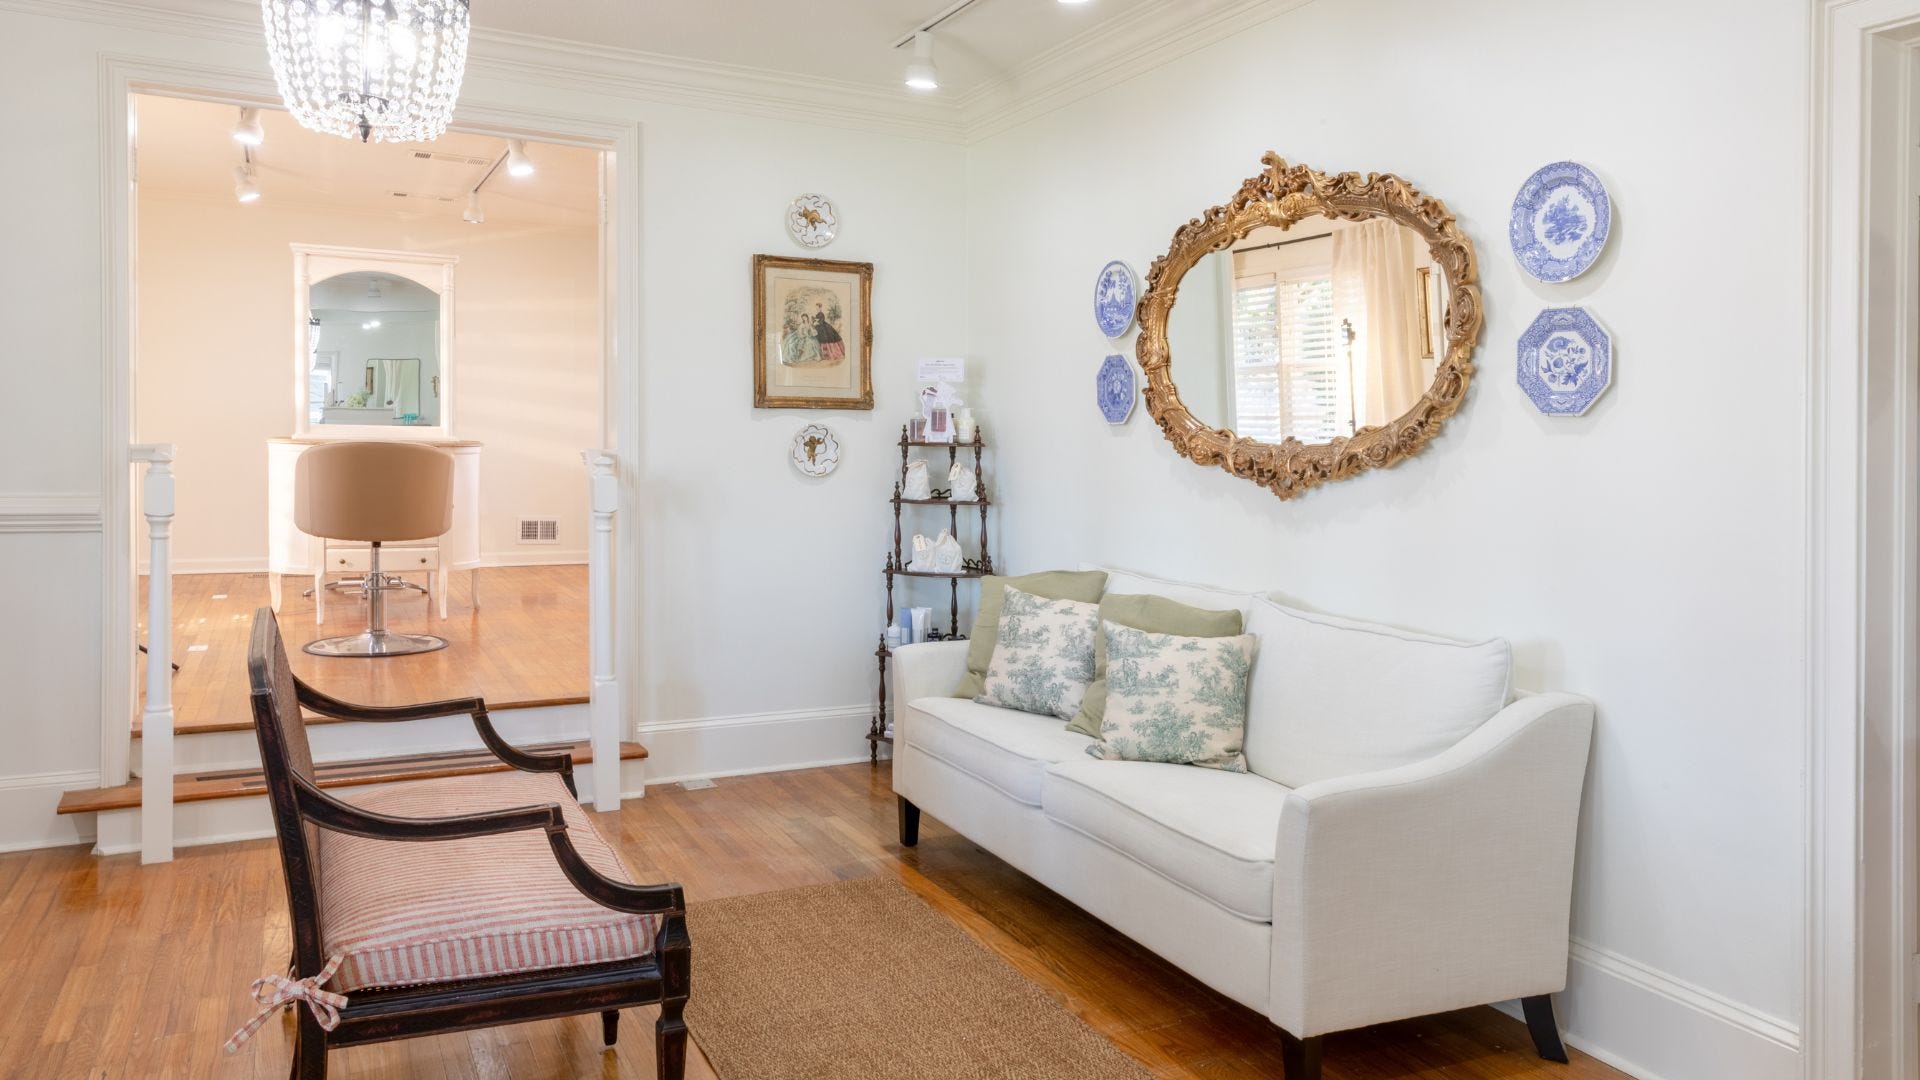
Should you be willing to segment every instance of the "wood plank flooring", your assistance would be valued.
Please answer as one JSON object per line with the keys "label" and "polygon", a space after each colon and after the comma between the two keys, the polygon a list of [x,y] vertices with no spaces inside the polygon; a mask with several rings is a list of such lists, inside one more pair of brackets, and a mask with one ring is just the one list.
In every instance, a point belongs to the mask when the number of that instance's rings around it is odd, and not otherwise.
{"label": "wood plank flooring", "polygon": [[[585,702],[590,689],[586,566],[492,567],[479,571],[480,608],[473,607],[470,572],[453,572],[448,619],[437,617],[437,603],[412,590],[388,593],[388,626],[397,631],[434,634],[449,639],[449,647],[432,653],[375,659],[315,657],[300,648],[312,639],[353,633],[365,626],[365,603],[339,591],[327,597],[325,624],[315,625],[313,599],[300,595],[311,579],[285,577],[280,623],[295,673],[319,690],[357,703],[373,705],[416,703],[478,694],[494,706]],[[253,612],[269,602],[266,574],[193,574],[174,577],[174,703],[176,732],[251,729],[246,678],[246,648]],[[146,641],[145,578],[140,581],[139,640]],[[138,657],[136,677],[144,693],[146,657]]]}
{"label": "wood plank flooring", "polygon": [[[1279,1034],[1264,1018],[1215,994],[928,817],[917,850],[898,848],[888,770],[884,762],[721,780],[715,788],[689,791],[667,784],[597,820],[641,881],[679,880],[693,901],[883,874],[896,876],[1163,1079],[1280,1078]],[[290,948],[277,855],[269,840],[182,850],[174,863],[142,869],[135,855],[94,858],[79,847],[0,856],[0,1018],[0,1075],[44,1078],[285,1077],[290,1060],[287,1024],[271,1021],[233,1058],[220,1054],[220,1043],[252,1012],[247,983],[283,962]],[[617,1050],[602,1053],[598,1017],[574,1018],[336,1051],[330,1076],[368,1080],[477,1078],[651,1080],[653,1009],[625,1011]],[[1571,1067],[1536,1059],[1523,1025],[1485,1007],[1331,1036],[1326,1045],[1325,1080],[1622,1080],[1624,1075],[1576,1052]],[[716,1075],[696,1047],[687,1074],[699,1080]],[[900,1030],[881,1037],[912,1038],[913,1017],[903,1017]]]}

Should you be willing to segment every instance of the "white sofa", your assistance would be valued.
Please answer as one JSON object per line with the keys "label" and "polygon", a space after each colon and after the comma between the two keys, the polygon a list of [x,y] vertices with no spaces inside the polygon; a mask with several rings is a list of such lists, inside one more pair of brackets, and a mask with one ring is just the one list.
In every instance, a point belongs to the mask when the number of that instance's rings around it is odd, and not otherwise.
{"label": "white sofa", "polygon": [[1232,999],[1265,1014],[1281,1028],[1288,1080],[1317,1080],[1324,1033],[1481,1004],[1520,999],[1541,1056],[1565,1061],[1548,995],[1565,988],[1575,833],[1594,714],[1590,701],[1567,693],[1515,694],[1510,687],[1511,653],[1504,641],[1462,643],[1291,610],[1262,597],[1111,570],[1107,592],[1159,594],[1200,608],[1239,608],[1261,643],[1250,686],[1247,773],[1090,758],[1090,738],[1065,730],[1064,722],[951,697],[966,670],[966,641],[903,646],[893,656],[896,732],[892,783],[900,802],[902,844],[915,845],[922,810]]}

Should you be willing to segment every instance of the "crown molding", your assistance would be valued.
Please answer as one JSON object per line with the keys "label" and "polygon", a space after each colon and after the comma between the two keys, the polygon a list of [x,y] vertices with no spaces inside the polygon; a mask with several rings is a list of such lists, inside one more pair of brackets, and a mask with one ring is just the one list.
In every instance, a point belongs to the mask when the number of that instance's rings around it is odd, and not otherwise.
{"label": "crown molding", "polygon": [[1067,106],[1313,2],[1309,0],[1150,0],[1031,59],[1009,72],[959,97],[965,143],[975,143]]}
{"label": "crown molding", "polygon": [[[788,120],[946,143],[970,145],[1086,98],[1302,6],[1314,0],[1149,0],[1027,61],[1006,74],[962,95],[911,96],[891,87],[812,77],[541,36],[480,29],[473,31],[468,68],[470,78],[518,82],[599,95]],[[253,0],[0,0],[1,10],[258,47],[262,41]]]}
{"label": "crown molding", "polygon": [[103,528],[102,499],[94,494],[0,494],[0,534],[17,533],[99,533]]}
{"label": "crown molding", "polygon": [[[813,123],[852,130],[957,144],[965,138],[958,111],[950,98],[914,96],[894,89],[531,35],[476,29],[471,36],[467,72],[469,80],[504,80],[606,96]],[[0,10],[168,34],[188,38],[263,47],[256,4],[245,0],[159,0],[150,4],[119,0],[0,0]]]}

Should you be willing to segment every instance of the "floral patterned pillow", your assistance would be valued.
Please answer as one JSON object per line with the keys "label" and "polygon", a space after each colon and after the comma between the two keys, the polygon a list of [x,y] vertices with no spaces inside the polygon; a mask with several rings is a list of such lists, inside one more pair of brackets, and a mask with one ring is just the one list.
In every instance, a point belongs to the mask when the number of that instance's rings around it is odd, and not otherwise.
{"label": "floral patterned pillow", "polygon": [[1101,724],[1101,742],[1086,748],[1095,758],[1188,764],[1236,772],[1247,772],[1243,748],[1247,718],[1249,677],[1257,648],[1257,636],[1187,637],[1136,630],[1109,621],[1101,623],[1106,645],[1107,700]]}
{"label": "floral patterned pillow", "polygon": [[996,641],[977,703],[1070,719],[1077,713],[1094,675],[1094,638],[1100,624],[1098,604],[1077,601],[1046,599],[1009,586],[1005,587]]}

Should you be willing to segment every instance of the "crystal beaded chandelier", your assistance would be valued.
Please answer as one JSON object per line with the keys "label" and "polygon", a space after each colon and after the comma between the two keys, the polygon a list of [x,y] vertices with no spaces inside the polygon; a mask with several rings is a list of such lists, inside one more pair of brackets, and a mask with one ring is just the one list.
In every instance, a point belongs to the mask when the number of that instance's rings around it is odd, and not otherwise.
{"label": "crystal beaded chandelier", "polygon": [[464,74],[470,23],[468,0],[261,0],[269,55],[282,98],[295,119],[307,129],[370,141],[431,141],[446,131]]}

